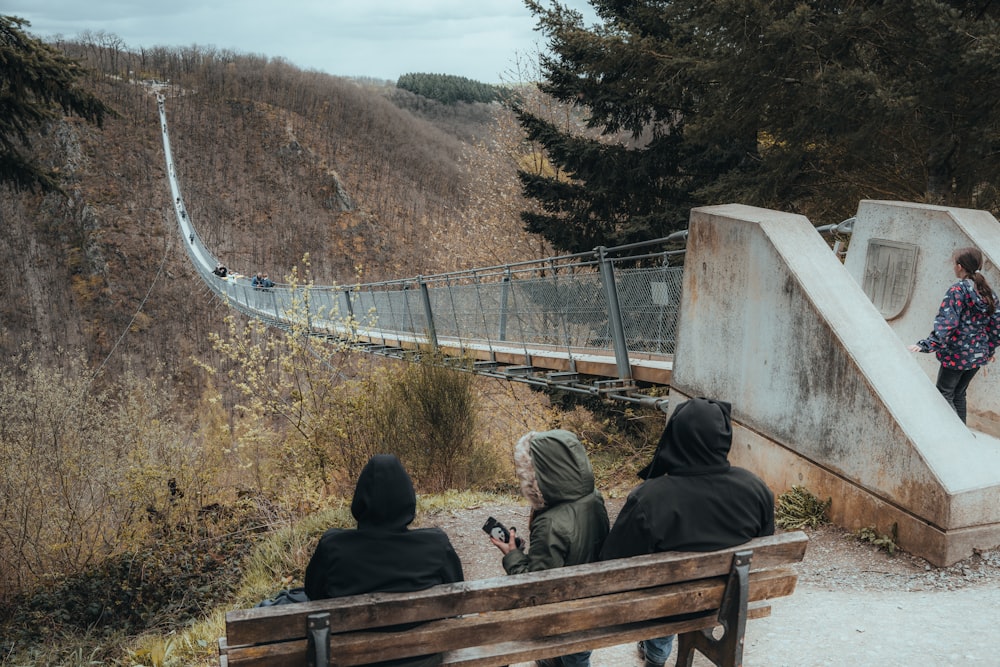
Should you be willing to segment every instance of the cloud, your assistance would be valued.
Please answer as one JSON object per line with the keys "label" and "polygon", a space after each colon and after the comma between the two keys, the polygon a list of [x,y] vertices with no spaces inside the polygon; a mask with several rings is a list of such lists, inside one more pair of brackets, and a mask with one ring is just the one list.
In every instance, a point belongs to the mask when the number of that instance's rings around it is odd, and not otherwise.
{"label": "cloud", "polygon": [[[59,35],[71,39],[85,31],[110,33],[120,37],[128,48],[200,46],[283,58],[296,66],[349,76],[364,76],[392,80],[409,71],[453,74],[495,83],[511,70],[518,56],[532,56],[539,48],[534,18],[521,0],[283,0],[237,0],[150,2],[139,0],[7,0],[4,12],[29,19],[32,33],[47,38]],[[568,4],[593,16],[585,0],[571,0]]]}

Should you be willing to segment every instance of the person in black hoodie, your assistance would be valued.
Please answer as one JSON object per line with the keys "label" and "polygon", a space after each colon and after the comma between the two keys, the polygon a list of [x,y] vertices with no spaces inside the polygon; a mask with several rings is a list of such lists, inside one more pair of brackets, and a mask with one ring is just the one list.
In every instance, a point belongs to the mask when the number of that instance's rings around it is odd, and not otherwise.
{"label": "person in black hoodie", "polygon": [[[630,493],[605,542],[599,558],[605,560],[666,551],[706,552],[738,545],[757,537],[774,534],[774,495],[761,479],[748,470],[730,465],[728,457],[732,442],[731,407],[729,403],[702,398],[694,398],[679,405],[666,424],[652,462],[638,474],[644,482]],[[639,652],[647,667],[662,667],[672,651],[673,635],[639,642]]]}
{"label": "person in black hoodie", "polygon": [[[446,534],[439,528],[407,529],[415,517],[416,497],[412,482],[398,458],[393,455],[376,455],[371,458],[359,475],[351,507],[358,529],[331,528],[324,533],[306,569],[305,592],[310,600],[347,596],[372,592],[408,592],[422,590],[438,584],[464,581],[462,565]],[[431,666],[440,663],[440,656],[423,656],[377,663],[383,665]]]}

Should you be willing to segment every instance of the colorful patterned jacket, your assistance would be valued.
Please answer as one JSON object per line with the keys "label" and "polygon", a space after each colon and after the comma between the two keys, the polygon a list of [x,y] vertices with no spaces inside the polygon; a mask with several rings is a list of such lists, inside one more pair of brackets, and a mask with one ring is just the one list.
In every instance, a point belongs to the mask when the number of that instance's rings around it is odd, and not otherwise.
{"label": "colorful patterned jacket", "polygon": [[[944,367],[959,370],[965,370],[984,366],[993,358],[995,348],[1000,344],[1000,311],[989,313],[988,303],[978,294],[972,279],[963,279],[952,285],[947,292],[940,306],[932,331],[928,337],[916,343],[923,352],[934,351],[938,360]],[[998,299],[994,293],[994,303]]]}

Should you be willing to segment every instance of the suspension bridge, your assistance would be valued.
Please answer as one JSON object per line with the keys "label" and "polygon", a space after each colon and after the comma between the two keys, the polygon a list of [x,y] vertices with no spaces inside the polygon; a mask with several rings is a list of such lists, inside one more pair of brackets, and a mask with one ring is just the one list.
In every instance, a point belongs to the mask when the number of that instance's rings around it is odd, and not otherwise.
{"label": "suspension bridge", "polygon": [[338,340],[369,353],[411,359],[425,350],[439,351],[459,369],[537,386],[666,408],[666,397],[655,389],[669,386],[683,268],[677,265],[676,237],[637,244],[464,271],[348,286],[254,285],[251,277],[231,273],[222,279],[213,272],[220,262],[204,244],[187,211],[172,159],[164,97],[157,97],[165,156],[175,214],[188,256],[207,287],[232,308],[279,329],[304,331],[307,335]]}
{"label": "suspension bridge", "polygon": [[247,277],[213,275],[217,260],[202,242],[186,210],[171,155],[164,99],[158,101],[166,162],[178,227],[190,260],[205,284],[231,307],[276,327],[347,342],[371,353],[415,359],[426,349],[444,351],[457,367],[485,375],[667,409],[690,397],[707,396],[732,402],[733,440],[730,462],[756,471],[777,494],[798,485],[831,502],[829,519],[849,530],[870,529],[933,563],[945,566],[1000,543],[1000,373],[979,373],[970,391],[967,427],[933,386],[938,364],[932,356],[908,353],[905,345],[926,336],[943,294],[953,280],[951,253],[964,245],[982,249],[989,283],[1000,287],[1000,223],[986,211],[890,201],[862,201],[850,223],[835,230],[851,234],[847,253],[833,252],[819,229],[803,216],[736,204],[692,209],[683,251],[671,239],[474,270],[361,285],[328,287],[283,285],[257,290]]}

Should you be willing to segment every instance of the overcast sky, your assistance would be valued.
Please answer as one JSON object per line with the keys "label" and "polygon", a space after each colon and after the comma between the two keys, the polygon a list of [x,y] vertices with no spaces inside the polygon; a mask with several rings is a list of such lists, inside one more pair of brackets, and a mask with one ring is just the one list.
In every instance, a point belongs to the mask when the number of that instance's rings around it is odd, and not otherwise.
{"label": "overcast sky", "polygon": [[[29,32],[44,39],[59,36],[72,39],[84,31],[112,33],[122,39],[129,50],[154,46],[180,47],[198,45],[281,58],[303,69],[314,69],[337,75],[366,76],[394,81],[402,74],[413,72],[453,74],[489,83],[510,80],[517,56],[530,59],[545,45],[534,28],[537,22],[520,0],[42,0],[4,0],[0,13],[19,16],[31,22]],[[582,12],[588,25],[596,20],[587,0],[561,0],[565,4]]]}

